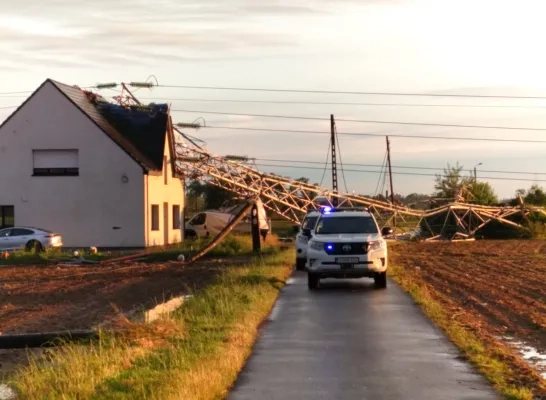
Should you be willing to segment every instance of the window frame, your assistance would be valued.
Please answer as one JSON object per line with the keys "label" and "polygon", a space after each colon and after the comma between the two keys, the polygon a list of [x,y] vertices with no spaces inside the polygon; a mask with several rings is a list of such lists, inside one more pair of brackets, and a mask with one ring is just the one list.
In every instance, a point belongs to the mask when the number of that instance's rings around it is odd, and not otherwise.
{"label": "window frame", "polygon": [[151,225],[151,231],[159,231],[160,229],[160,215],[159,204],[152,204],[151,207],[150,211]]}
{"label": "window frame", "polygon": [[[15,225],[15,206],[13,205],[0,205],[0,229],[13,228]],[[9,208],[11,208],[11,217],[12,221],[11,225],[7,224],[6,223],[6,212],[5,210]]]}
{"label": "window frame", "polygon": [[[69,148],[71,149],[32,149],[32,167],[33,171],[32,176],[34,177],[57,176],[79,176],[79,149]],[[41,152],[49,152],[70,152],[76,154],[76,163],[77,167],[51,167],[45,168],[41,167],[35,168],[35,154]]]}
{"label": "window frame", "polygon": [[182,226],[181,221],[181,209],[180,205],[172,205],[172,229],[181,229]]}

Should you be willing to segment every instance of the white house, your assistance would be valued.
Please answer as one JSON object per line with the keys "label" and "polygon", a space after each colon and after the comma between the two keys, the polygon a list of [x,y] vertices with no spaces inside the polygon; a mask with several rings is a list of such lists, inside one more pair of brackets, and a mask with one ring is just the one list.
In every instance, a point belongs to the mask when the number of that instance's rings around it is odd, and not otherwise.
{"label": "white house", "polygon": [[31,226],[50,230],[62,235],[65,247],[139,248],[181,242],[183,229],[182,212],[184,205],[184,179],[176,173],[174,157],[175,153],[172,123],[167,105],[152,105],[148,109],[125,107],[107,102],[93,93],[48,79],[0,126],[0,226]]}

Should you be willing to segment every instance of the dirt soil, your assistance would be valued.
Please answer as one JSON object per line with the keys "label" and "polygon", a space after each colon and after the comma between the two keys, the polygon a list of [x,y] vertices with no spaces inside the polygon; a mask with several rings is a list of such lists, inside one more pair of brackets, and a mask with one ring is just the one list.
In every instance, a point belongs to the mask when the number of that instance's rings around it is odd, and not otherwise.
{"label": "dirt soil", "polygon": [[[209,259],[190,265],[184,265],[178,262],[154,263],[137,263],[100,266],[0,266],[0,334],[28,333],[74,329],[87,329],[118,316],[120,311],[125,313],[141,306],[151,307],[172,297],[186,294],[190,291],[202,288],[223,270],[231,266],[243,265],[248,261],[248,257],[230,257],[225,259]],[[0,349],[0,381],[11,374],[15,369],[28,363],[28,349]],[[31,352],[35,357],[41,353],[42,349],[32,349]]]}
{"label": "dirt soil", "polygon": [[190,265],[174,262],[148,264],[140,263],[97,266],[8,266],[0,267],[0,332],[4,334],[17,333],[29,333],[61,330],[90,328],[120,314],[116,309],[126,312],[140,306],[151,307],[172,297],[187,294],[190,289],[203,287],[207,283],[220,271],[231,265],[242,264],[242,257],[224,259],[207,260]]}
{"label": "dirt soil", "polygon": [[468,327],[484,336],[497,337],[508,336],[534,347],[542,354],[546,353],[546,241],[534,240],[505,240],[501,241],[484,241],[449,243],[398,243],[392,246],[389,254],[391,263],[416,271],[430,287],[435,295],[448,310]]}

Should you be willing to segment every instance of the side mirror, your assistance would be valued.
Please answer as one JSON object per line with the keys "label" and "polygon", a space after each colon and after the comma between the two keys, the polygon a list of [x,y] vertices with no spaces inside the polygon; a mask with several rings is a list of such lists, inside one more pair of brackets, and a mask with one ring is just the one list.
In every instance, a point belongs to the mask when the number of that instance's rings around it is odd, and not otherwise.
{"label": "side mirror", "polygon": [[309,238],[311,238],[311,229],[310,229],[307,228],[302,230],[303,235]]}
{"label": "side mirror", "polygon": [[389,227],[383,227],[381,231],[382,236],[387,236],[393,234],[393,229]]}
{"label": "side mirror", "polygon": [[292,231],[295,232],[299,232],[300,226],[298,225],[293,225],[292,227]]}

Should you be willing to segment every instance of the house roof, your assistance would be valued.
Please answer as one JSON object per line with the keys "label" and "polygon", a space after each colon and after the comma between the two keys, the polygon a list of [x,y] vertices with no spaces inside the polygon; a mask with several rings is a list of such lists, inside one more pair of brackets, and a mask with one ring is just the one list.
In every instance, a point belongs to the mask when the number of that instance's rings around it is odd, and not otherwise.
{"label": "house roof", "polygon": [[168,133],[168,124],[169,116],[167,104],[153,104],[151,109],[145,109],[133,107],[124,107],[120,105],[107,102],[100,97],[90,92],[86,92],[79,88],[48,79],[54,86],[89,118],[116,143],[146,170],[162,170],[165,144]]}
{"label": "house roof", "polygon": [[77,87],[64,84],[48,78],[1,124],[0,128],[6,123],[46,84],[50,83],[131,157],[140,164],[144,171],[162,171],[165,141],[169,137],[169,144],[173,173],[177,177],[174,155],[174,139],[168,104],[154,104],[143,107],[124,107],[120,105],[109,103],[100,96]]}

